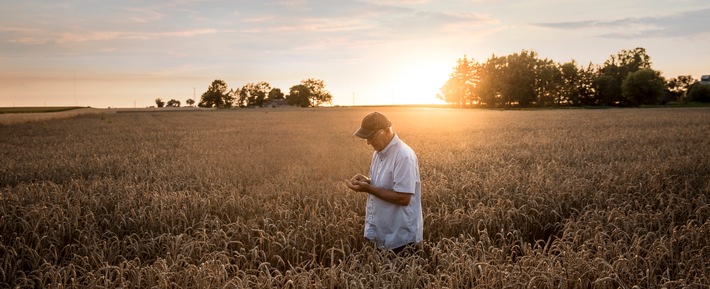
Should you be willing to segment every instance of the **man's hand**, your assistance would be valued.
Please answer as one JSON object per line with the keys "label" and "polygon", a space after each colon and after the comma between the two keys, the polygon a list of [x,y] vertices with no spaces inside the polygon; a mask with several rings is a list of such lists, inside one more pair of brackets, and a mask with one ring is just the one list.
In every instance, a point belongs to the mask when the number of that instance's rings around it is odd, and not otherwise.
{"label": "man's hand", "polygon": [[370,179],[363,175],[357,174],[349,181],[345,182],[347,187],[354,191],[360,192],[364,192],[375,196],[387,202],[403,206],[409,205],[411,199],[412,193],[397,192],[395,191],[373,186],[370,183]]}
{"label": "man's hand", "polygon": [[346,181],[346,186],[352,190],[360,192],[368,192],[370,188],[370,179],[365,176],[361,174],[356,174],[350,181]]}

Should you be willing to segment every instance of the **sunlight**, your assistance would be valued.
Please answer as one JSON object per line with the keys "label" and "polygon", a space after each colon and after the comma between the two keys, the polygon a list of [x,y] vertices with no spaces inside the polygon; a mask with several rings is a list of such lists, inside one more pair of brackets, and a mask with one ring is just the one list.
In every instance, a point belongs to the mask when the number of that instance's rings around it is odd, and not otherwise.
{"label": "sunlight", "polygon": [[434,61],[420,60],[416,60],[409,63],[401,65],[401,69],[393,79],[392,98],[391,104],[443,104],[444,102],[436,98],[436,94],[440,92],[439,88],[447,81],[450,70],[451,63],[442,63]]}

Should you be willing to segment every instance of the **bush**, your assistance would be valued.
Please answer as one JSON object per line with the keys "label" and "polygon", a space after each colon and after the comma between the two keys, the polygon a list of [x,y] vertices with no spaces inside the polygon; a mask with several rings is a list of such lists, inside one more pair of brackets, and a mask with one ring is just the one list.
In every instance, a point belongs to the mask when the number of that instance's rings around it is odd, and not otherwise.
{"label": "bush", "polygon": [[665,82],[659,72],[651,69],[642,69],[629,74],[624,80],[622,84],[622,95],[627,101],[633,105],[653,105],[658,104],[664,93],[665,86]]}
{"label": "bush", "polygon": [[697,84],[692,86],[689,90],[688,96],[688,100],[692,102],[696,102],[709,103],[710,101],[710,85]]}

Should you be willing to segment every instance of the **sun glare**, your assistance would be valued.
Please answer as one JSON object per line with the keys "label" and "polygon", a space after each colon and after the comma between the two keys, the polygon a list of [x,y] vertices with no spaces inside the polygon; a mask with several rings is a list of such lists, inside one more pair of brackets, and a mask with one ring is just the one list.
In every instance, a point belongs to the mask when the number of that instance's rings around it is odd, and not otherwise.
{"label": "sun glare", "polygon": [[402,65],[402,69],[395,77],[393,83],[394,83],[392,99],[392,104],[441,104],[445,103],[435,97],[440,92],[439,88],[445,83],[448,78],[450,68],[450,64],[433,62],[434,61],[417,61],[406,65]]}

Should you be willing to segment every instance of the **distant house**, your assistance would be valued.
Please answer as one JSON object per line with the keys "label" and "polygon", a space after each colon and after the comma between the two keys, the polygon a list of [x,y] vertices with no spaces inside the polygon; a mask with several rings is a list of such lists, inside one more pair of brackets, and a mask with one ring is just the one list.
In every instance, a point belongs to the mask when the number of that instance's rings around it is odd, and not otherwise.
{"label": "distant house", "polygon": [[701,77],[700,84],[706,85],[710,85],[710,75],[702,75]]}
{"label": "distant house", "polygon": [[266,107],[270,107],[274,108],[281,107],[288,105],[285,99],[276,99],[272,100],[268,100],[264,102],[263,106]]}

